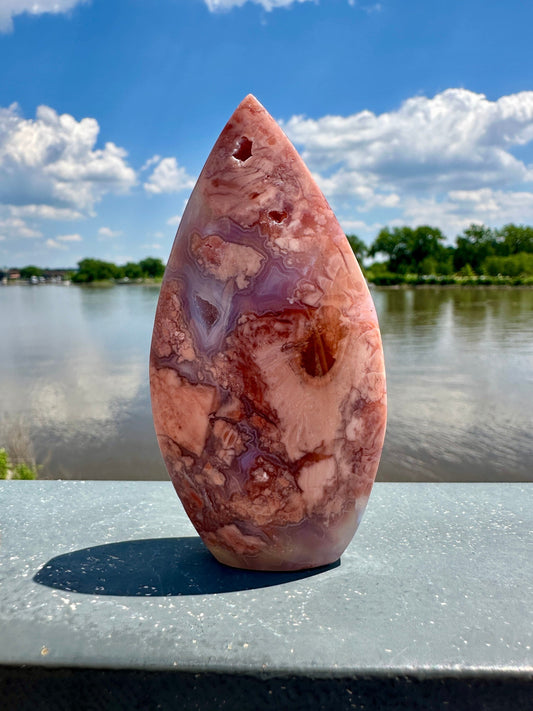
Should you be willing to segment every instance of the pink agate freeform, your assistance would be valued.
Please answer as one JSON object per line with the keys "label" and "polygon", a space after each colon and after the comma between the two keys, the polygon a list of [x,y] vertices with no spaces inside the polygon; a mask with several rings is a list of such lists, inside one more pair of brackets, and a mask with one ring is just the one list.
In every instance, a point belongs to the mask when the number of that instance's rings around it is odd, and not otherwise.
{"label": "pink agate freeform", "polygon": [[340,225],[298,153],[270,115],[251,94],[243,100],[223,130],[207,160],[185,210],[168,261],[156,313],[150,360],[151,396],[156,433],[169,475],[188,515],[207,547],[220,562],[231,566],[259,570],[298,570],[336,562],[355,533],[373,484],[383,444],[386,418],[386,393],[383,352],[375,308],[360,269]]}

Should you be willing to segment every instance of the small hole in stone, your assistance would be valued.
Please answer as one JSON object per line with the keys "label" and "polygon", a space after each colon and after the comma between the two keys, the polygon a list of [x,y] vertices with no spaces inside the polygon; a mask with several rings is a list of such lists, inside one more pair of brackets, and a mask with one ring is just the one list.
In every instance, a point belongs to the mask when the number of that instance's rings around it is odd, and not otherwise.
{"label": "small hole in stone", "polygon": [[280,223],[285,220],[288,216],[287,212],[283,211],[270,211],[268,214],[269,218],[276,222],[276,223]]}
{"label": "small hole in stone", "polygon": [[252,154],[252,141],[246,137],[242,136],[237,147],[233,154],[236,159],[242,162],[244,162],[250,158]]}
{"label": "small hole in stone", "polygon": [[249,199],[253,200],[257,198],[257,196],[258,198],[260,193],[256,192],[251,192],[249,196]]}
{"label": "small hole in stone", "polygon": [[216,306],[212,304],[208,301],[197,295],[195,298],[201,318],[209,330],[219,318],[219,312]]}

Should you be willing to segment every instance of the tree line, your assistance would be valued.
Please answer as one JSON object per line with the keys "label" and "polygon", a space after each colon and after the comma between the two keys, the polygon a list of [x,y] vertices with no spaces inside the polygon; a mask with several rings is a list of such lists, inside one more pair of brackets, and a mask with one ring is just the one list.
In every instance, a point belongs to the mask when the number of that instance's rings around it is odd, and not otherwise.
{"label": "tree line", "polygon": [[[91,258],[86,258],[79,261],[77,270],[53,270],[31,265],[26,266],[18,270],[21,279],[26,280],[43,277],[48,278],[60,272],[64,278],[70,278],[74,283],[85,284],[95,282],[129,280],[160,279],[163,275],[165,266],[160,258],[148,257],[138,262],[129,262],[124,265],[117,265],[112,262]],[[0,277],[8,273],[0,273]]]}
{"label": "tree line", "polygon": [[111,262],[88,258],[81,260],[78,264],[78,271],[73,274],[72,279],[73,282],[82,284],[97,281],[120,280],[132,280],[153,279],[162,278],[165,267],[163,263],[159,258],[148,257],[138,262],[129,262],[122,266],[119,266]]}
{"label": "tree line", "polygon": [[444,245],[445,238],[439,228],[425,225],[414,228],[406,226],[382,229],[369,247],[355,235],[347,235],[348,239],[360,263],[369,258],[379,258],[364,269],[367,279],[375,283],[397,283],[415,281],[414,277],[434,278],[438,281],[452,281],[453,277],[491,279],[496,278],[533,283],[533,227],[521,225],[508,224],[499,229],[492,229],[483,225],[472,224],[456,237],[455,245]]}
{"label": "tree line", "polygon": [[[510,223],[499,229],[493,229],[480,224],[472,224],[457,236],[453,245],[445,245],[445,237],[439,228],[426,225],[413,228],[407,226],[383,227],[369,247],[354,233],[346,236],[369,282],[377,284],[422,283],[452,283],[457,281],[461,283],[496,282],[533,284],[533,227]],[[160,258],[148,257],[138,262],[130,262],[121,266],[102,260],[87,258],[78,262],[78,269],[71,274],[72,281],[81,284],[105,281],[160,279],[163,275],[165,267]],[[33,276],[40,276],[46,271],[32,265],[19,270],[21,278],[29,279]]]}

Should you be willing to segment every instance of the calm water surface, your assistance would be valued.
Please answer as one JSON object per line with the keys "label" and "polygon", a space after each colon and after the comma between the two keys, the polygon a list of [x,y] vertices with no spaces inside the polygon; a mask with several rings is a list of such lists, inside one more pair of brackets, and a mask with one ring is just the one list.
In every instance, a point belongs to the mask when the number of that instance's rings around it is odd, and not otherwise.
{"label": "calm water surface", "polygon": [[[533,481],[533,289],[433,289],[373,290],[384,342],[389,394],[389,414],[387,436],[378,479],[404,481]],[[104,289],[88,289],[72,286],[0,287],[0,417],[22,417],[32,435],[43,478],[93,479],[167,479],[153,429],[149,398],[147,362],[158,288],[133,286]]]}

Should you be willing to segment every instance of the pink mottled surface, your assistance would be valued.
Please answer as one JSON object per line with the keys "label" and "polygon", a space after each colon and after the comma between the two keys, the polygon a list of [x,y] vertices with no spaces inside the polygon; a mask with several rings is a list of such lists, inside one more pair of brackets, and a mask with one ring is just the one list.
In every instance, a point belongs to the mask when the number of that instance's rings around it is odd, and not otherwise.
{"label": "pink mottled surface", "polygon": [[299,155],[273,119],[251,94],[238,107],[215,144],[185,210],[167,266],[156,313],[150,362],[150,379],[155,428],[169,474],[191,521],[212,553],[224,564],[252,569],[293,570],[327,564],[337,560],[351,540],[366,505],[377,470],[385,432],[386,394],[383,354],[377,318],[369,291],[342,229]]}

